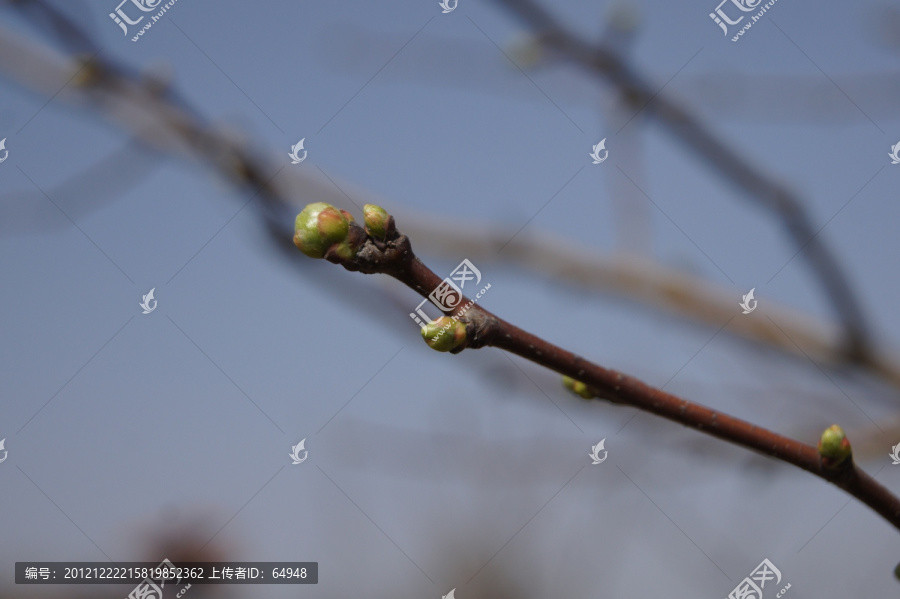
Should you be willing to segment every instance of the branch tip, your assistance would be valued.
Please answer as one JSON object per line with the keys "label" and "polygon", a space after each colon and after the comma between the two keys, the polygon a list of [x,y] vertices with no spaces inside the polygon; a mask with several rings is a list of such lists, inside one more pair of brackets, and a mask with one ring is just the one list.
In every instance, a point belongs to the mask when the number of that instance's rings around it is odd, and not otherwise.
{"label": "branch tip", "polygon": [[308,205],[297,215],[295,223],[294,245],[309,257],[330,259],[352,260],[361,245],[360,236],[351,234],[351,224],[356,224],[351,214],[324,202],[316,202]]}
{"label": "branch tip", "polygon": [[852,449],[844,431],[839,425],[832,425],[823,432],[818,444],[818,451],[824,468],[832,470],[836,469],[847,464],[848,458],[852,458]]}
{"label": "branch tip", "polygon": [[366,233],[373,238],[382,241],[395,232],[394,218],[383,208],[373,204],[366,204],[363,208],[365,227]]}

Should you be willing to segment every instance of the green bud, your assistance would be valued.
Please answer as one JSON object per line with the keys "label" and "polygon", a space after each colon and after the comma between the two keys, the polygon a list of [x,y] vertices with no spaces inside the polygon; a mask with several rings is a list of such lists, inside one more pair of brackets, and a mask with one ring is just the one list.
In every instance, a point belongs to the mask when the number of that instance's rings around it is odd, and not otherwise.
{"label": "green bud", "polygon": [[595,397],[588,389],[587,384],[575,380],[567,376],[563,376],[563,385],[568,389],[585,399],[592,399]]}
{"label": "green bud", "polygon": [[295,234],[293,240],[298,249],[308,256],[315,258],[324,258],[327,252],[332,246],[341,258],[348,260],[353,258],[355,251],[349,241],[349,226],[353,219],[350,214],[326,203],[318,202],[307,205],[298,215],[295,222]]}
{"label": "green bud", "polygon": [[850,443],[841,427],[837,425],[833,425],[827,429],[823,433],[818,444],[818,450],[824,465],[830,468],[837,467],[853,454]]}
{"label": "green bud", "polygon": [[465,324],[448,316],[443,316],[421,328],[421,333],[427,344],[433,349],[443,352],[448,352],[460,346],[466,339],[466,329]]}
{"label": "green bud", "polygon": [[390,228],[391,215],[381,207],[373,204],[365,204],[363,208],[365,227],[367,233],[375,239],[384,240]]}

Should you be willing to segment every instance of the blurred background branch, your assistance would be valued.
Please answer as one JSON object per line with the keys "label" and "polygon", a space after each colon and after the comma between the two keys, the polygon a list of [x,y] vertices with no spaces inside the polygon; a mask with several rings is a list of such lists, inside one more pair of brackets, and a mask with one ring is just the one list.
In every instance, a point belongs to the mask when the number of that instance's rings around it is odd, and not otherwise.
{"label": "blurred background branch", "polygon": [[[667,266],[631,251],[608,255],[544,233],[520,233],[499,253],[512,232],[475,222],[457,221],[453,228],[434,227],[436,214],[405,219],[405,225],[421,250],[439,252],[465,250],[472,259],[505,261],[576,285],[633,299],[648,307],[666,311],[717,328],[728,322],[728,332],[781,351],[833,366],[853,364],[900,388],[900,359],[871,345],[849,284],[813,229],[799,199],[720,142],[702,123],[660,92],[656,91],[611,49],[588,45],[565,30],[544,10],[529,1],[503,0],[537,30],[539,43],[611,80],[632,109],[657,119],[683,142],[704,157],[710,165],[778,215],[814,269],[842,319],[842,327],[821,322],[795,310],[768,301],[766,314],[730,320],[737,311],[737,298],[732,289]],[[103,55],[87,33],[42,0],[23,0],[15,4],[39,23],[49,23],[52,31],[74,53],[70,57],[0,25],[0,70],[11,80],[30,89],[80,105],[117,123],[137,141],[108,160],[127,165],[134,183],[147,174],[152,161],[131,159],[130,152],[164,152],[188,157],[205,164],[235,184],[254,191],[252,203],[267,224],[277,246],[290,250],[291,222],[307,197],[351,208],[367,202],[399,206],[320,170],[281,172],[283,162],[253,149],[243,134],[211,124],[170,86],[164,73],[150,72],[139,74]],[[80,215],[116,198],[117,189],[86,188],[107,165],[101,164],[72,183],[86,192],[66,198],[66,209]],[[20,205],[8,205],[1,232],[33,230],[39,216]]]}
{"label": "blurred background branch", "polygon": [[538,3],[531,0],[496,0],[534,30],[539,45],[548,47],[566,59],[615,85],[629,102],[636,114],[643,113],[654,119],[719,174],[744,191],[746,196],[778,217],[799,252],[802,252],[829,298],[844,328],[844,350],[852,361],[868,362],[875,350],[871,347],[868,325],[843,268],[818,236],[819,231],[813,224],[801,199],[785,185],[753,165],[733,148],[721,140],[706,124],[651,83],[622,57],[616,49],[606,44],[591,45],[566,28]]}

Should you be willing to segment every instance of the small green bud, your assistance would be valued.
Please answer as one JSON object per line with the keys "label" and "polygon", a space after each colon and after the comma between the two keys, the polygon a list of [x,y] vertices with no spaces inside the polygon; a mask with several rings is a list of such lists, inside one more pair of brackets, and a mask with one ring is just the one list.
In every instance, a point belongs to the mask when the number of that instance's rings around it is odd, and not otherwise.
{"label": "small green bud", "polygon": [[295,234],[293,239],[296,246],[306,255],[315,258],[324,258],[329,249],[335,246],[335,250],[342,259],[349,260],[356,254],[349,240],[349,226],[353,219],[350,214],[326,203],[318,202],[307,205],[298,215],[295,222]]}
{"label": "small green bud", "polygon": [[595,397],[588,389],[587,385],[579,381],[577,381],[567,376],[563,376],[563,385],[568,389],[585,399],[592,399]]}
{"label": "small green bud", "polygon": [[841,427],[837,425],[833,425],[824,431],[818,444],[818,450],[823,462],[826,467],[833,468],[839,466],[848,458],[852,456],[852,451],[850,443]]}
{"label": "small green bud", "polygon": [[365,227],[367,233],[372,237],[379,240],[384,240],[389,231],[390,226],[391,216],[386,210],[379,206],[371,204],[366,204],[363,208]]}
{"label": "small green bud", "polygon": [[421,333],[427,344],[433,349],[443,352],[448,352],[460,346],[466,339],[466,328],[465,324],[448,316],[443,316],[421,328]]}

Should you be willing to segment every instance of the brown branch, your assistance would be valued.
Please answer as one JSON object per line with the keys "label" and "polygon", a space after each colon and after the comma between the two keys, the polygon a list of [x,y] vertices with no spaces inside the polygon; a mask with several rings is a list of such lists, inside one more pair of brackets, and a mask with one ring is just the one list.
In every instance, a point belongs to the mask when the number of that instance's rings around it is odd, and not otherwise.
{"label": "brown branch", "polygon": [[659,122],[676,138],[732,183],[747,193],[758,203],[778,216],[799,252],[805,250],[805,258],[827,294],[845,329],[845,349],[850,359],[870,363],[872,354],[870,335],[863,313],[842,268],[828,248],[820,239],[817,230],[799,197],[784,185],[749,162],[730,146],[722,141],[695,115],[658,90],[612,48],[588,43],[564,27],[546,10],[533,0],[498,0],[539,34],[541,42],[576,64],[616,86],[638,111],[644,111]]}
{"label": "brown branch", "polygon": [[[460,297],[453,310],[444,312],[449,317],[428,324],[434,329],[440,328],[444,321],[465,328],[455,338],[459,341],[442,349],[454,352],[490,346],[505,350],[586,385],[591,395],[640,409],[801,468],[843,489],[867,505],[900,530],[900,499],[855,465],[842,430],[836,446],[833,429],[826,430],[818,449],[736,418],[655,388],[633,377],[600,366],[525,331],[493,314],[465,297]],[[349,270],[372,274],[387,274],[397,279],[425,298],[444,281],[415,256],[408,238],[396,230],[393,218],[379,208],[366,205],[366,229],[354,222],[349,214],[323,203],[309,205],[298,217],[295,244],[307,255],[324,258]]]}

